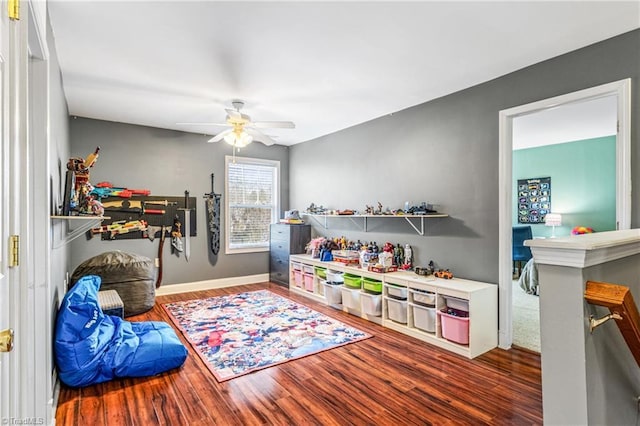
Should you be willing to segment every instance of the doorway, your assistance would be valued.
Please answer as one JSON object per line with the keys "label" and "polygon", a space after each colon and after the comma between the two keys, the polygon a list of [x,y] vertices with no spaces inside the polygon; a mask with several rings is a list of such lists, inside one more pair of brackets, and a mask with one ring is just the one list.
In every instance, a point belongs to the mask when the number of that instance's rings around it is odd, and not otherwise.
{"label": "doorway", "polygon": [[[550,238],[567,236],[575,226],[589,226],[598,232],[616,230],[615,203],[617,100],[614,95],[576,102],[517,117],[513,119],[513,159],[512,163],[513,179],[513,226],[530,228],[533,238]],[[540,353],[539,300],[537,289],[537,269],[532,261],[527,261],[520,275],[514,270],[512,298],[512,344]],[[550,189],[533,190],[532,196],[520,196],[521,192],[527,193],[529,189],[520,179],[550,179]],[[534,187],[539,183],[531,182]]]}
{"label": "doorway", "polygon": [[499,120],[499,244],[499,347],[509,350],[513,341],[513,313],[512,309],[513,287],[511,253],[512,201],[512,160],[514,119],[565,105],[612,96],[616,97],[617,113],[616,170],[616,217],[617,229],[629,229],[631,217],[630,135],[630,78],[619,81],[500,111]]}

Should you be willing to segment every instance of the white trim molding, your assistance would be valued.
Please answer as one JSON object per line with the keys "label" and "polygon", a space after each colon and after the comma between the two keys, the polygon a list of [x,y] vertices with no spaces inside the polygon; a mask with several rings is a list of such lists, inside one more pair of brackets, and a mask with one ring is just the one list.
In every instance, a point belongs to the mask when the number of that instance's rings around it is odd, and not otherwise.
{"label": "white trim molding", "polygon": [[156,290],[156,296],[170,295],[198,291],[223,288],[233,286],[255,284],[269,282],[269,274],[256,274],[256,275],[233,277],[202,281],[169,285],[163,286]]}
{"label": "white trim molding", "polygon": [[537,239],[525,241],[525,245],[531,247],[532,253],[537,264],[557,265],[576,268],[584,268],[635,255],[640,253],[640,229],[632,229],[630,230],[612,231],[550,239]]}

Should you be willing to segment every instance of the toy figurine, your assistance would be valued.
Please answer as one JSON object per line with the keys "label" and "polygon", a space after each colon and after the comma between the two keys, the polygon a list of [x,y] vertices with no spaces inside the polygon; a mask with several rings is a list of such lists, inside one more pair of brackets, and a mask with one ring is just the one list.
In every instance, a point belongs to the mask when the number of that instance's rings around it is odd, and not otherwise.
{"label": "toy figurine", "polygon": [[381,267],[385,268],[388,268],[392,266],[392,254],[388,252],[383,252],[378,255],[378,264],[383,266]]}
{"label": "toy figurine", "polygon": [[407,270],[411,269],[412,265],[412,250],[410,245],[406,243],[404,250],[404,261],[402,267],[402,269]]}
{"label": "toy figurine", "polygon": [[343,235],[340,239],[340,249],[342,250],[346,250],[347,248],[347,244],[346,239]]}
{"label": "toy figurine", "polygon": [[394,250],[394,255],[395,263],[399,268],[402,264],[404,259],[404,250],[402,246],[398,243]]}

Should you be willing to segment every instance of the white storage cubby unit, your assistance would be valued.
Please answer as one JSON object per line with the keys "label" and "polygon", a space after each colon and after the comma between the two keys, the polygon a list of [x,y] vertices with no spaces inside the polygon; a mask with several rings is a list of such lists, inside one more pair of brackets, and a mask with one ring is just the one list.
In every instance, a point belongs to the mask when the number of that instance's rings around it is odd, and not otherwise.
{"label": "white storage cubby unit", "polygon": [[[419,276],[412,272],[400,271],[383,274],[369,271],[337,262],[322,262],[307,255],[290,255],[291,291],[317,300],[344,311],[469,358],[473,358],[496,347],[498,342],[498,285],[456,278],[448,280],[427,276]],[[382,294],[373,294],[362,289],[351,289],[343,286],[332,287],[330,297],[325,297],[326,286],[316,267],[325,268],[329,278],[334,273],[346,273],[382,281]],[[442,331],[442,317],[436,312],[447,308],[447,302],[457,309],[468,307],[468,322],[464,322],[465,334],[468,327],[468,345],[444,337]],[[313,270],[313,291],[308,290],[304,282],[305,265],[307,272]],[[330,303],[336,301],[338,290],[342,294],[342,304]],[[301,285],[296,285],[296,274],[302,277]]]}

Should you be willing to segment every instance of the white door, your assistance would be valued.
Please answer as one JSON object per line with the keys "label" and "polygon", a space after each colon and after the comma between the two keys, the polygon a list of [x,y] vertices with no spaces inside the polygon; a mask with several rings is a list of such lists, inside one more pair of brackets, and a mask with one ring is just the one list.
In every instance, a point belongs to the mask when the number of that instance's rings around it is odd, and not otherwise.
{"label": "white door", "polygon": [[[9,212],[8,193],[10,173],[9,160],[9,109],[9,69],[10,65],[9,30],[9,22],[6,11],[6,4],[2,2],[2,10],[0,16],[0,137],[3,142],[0,146],[0,286],[0,330],[9,329],[12,325],[10,314],[10,296],[8,282],[8,250],[9,230],[8,214]],[[14,411],[10,396],[10,372],[14,354],[10,353],[0,353],[0,419],[4,420],[9,418]]]}
{"label": "white door", "polygon": [[[34,377],[36,353],[34,328],[45,328],[49,324],[36,324],[34,320],[34,289],[33,268],[34,256],[29,254],[34,244],[32,204],[30,200],[33,194],[34,177],[30,172],[33,152],[29,150],[28,101],[29,66],[28,25],[30,13],[30,2],[21,2],[19,20],[9,20],[7,2],[0,0],[0,134],[2,141],[0,148],[0,325],[0,331],[9,328],[15,330],[13,350],[9,352],[0,352],[0,423],[11,424],[33,418],[45,420],[42,409],[36,407],[34,394],[39,395]],[[18,236],[20,249],[17,264],[10,263],[9,236]],[[42,345],[51,346],[43,340]]]}
{"label": "white door", "polygon": [[[0,150],[0,198],[2,205],[0,209],[0,249],[0,332],[10,328],[9,313],[9,296],[7,282],[7,244],[5,243],[8,239],[6,215],[6,201],[5,201],[7,174],[7,167],[5,167],[6,151],[7,144],[2,143]],[[0,36],[2,47],[2,51],[0,51],[0,125],[1,137],[3,141],[7,140],[7,135],[5,130],[6,124],[5,84],[6,68],[6,59],[4,47],[4,41],[6,38],[4,32],[4,24]],[[9,402],[8,397],[8,372],[10,361],[10,354],[6,353],[0,353],[0,419],[7,418]]]}

